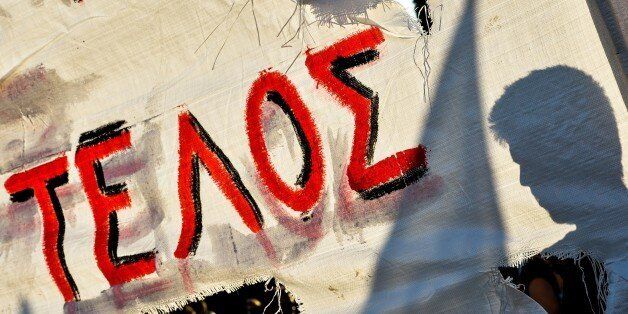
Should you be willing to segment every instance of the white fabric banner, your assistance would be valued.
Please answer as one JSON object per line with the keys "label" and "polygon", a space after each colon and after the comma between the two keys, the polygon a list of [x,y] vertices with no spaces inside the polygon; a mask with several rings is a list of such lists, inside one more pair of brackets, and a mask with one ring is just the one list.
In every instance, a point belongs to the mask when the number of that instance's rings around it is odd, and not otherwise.
{"label": "white fabric banner", "polygon": [[274,277],[298,298],[304,312],[468,312],[543,311],[539,306],[501,277],[496,267],[519,264],[539,252],[574,258],[585,252],[603,264],[609,276],[608,312],[625,312],[628,299],[626,163],[627,111],[622,92],[625,77],[607,57],[587,0],[494,1],[490,0],[429,0],[432,22],[428,36],[402,5],[391,1],[366,0],[336,1],[246,0],[181,1],[3,0],[0,4],[0,297],[5,311],[62,312],[154,311],[174,309],[206,295]]}

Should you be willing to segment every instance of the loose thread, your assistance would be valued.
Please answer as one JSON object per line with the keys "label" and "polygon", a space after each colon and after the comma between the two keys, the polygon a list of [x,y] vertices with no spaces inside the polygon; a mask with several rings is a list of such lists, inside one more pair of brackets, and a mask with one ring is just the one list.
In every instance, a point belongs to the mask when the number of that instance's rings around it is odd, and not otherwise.
{"label": "loose thread", "polygon": [[[275,279],[271,278],[270,278],[266,281],[265,286],[265,292],[269,292],[273,290],[274,288],[275,292],[272,297],[268,304],[264,308],[262,313],[266,313],[267,310],[276,298],[277,298],[277,305],[278,307],[277,312],[276,310],[274,314],[283,314],[283,311],[281,305],[281,298],[282,290],[281,288]],[[274,282],[274,286],[269,287],[270,282]]]}

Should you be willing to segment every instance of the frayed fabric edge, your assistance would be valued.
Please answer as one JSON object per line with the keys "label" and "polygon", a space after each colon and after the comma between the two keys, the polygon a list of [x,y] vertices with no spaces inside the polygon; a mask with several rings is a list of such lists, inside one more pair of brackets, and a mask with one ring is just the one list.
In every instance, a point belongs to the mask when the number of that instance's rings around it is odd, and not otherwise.
{"label": "frayed fabric edge", "polygon": [[251,285],[267,281],[273,278],[272,276],[263,276],[265,277],[247,278],[238,283],[230,284],[225,284],[219,285],[183,296],[163,301],[160,304],[138,309],[141,313],[154,314],[166,313],[182,309],[190,303],[199,301],[209,296],[222,292],[232,293],[245,285]]}
{"label": "frayed fabric edge", "polygon": [[[506,267],[521,267],[528,260],[532,257],[538,254],[543,258],[554,257],[558,258],[560,260],[572,259],[577,267],[582,269],[580,264],[583,258],[589,258],[594,272],[596,287],[598,304],[599,308],[605,308],[608,304],[608,299],[612,292],[609,287],[611,272],[603,266],[605,262],[598,258],[596,253],[584,250],[575,250],[571,251],[545,251],[537,252],[529,251],[517,254],[508,255],[508,262],[504,263]],[[506,277],[503,282],[513,287],[519,288]],[[582,276],[583,283],[587,288],[587,283]],[[589,302],[591,302],[591,296],[586,295],[589,297]],[[585,290],[588,295],[588,289]]]}
{"label": "frayed fabric edge", "polygon": [[[576,265],[580,268],[580,263],[585,257],[590,259],[594,270],[598,294],[597,299],[600,303],[601,309],[606,307],[608,298],[612,293],[609,289],[607,294],[604,293],[609,287],[610,272],[603,267],[604,262],[597,259],[594,253],[584,251],[562,252],[540,252],[528,251],[526,252],[509,255],[507,261],[504,261],[490,271],[496,271],[498,267],[504,266],[509,267],[521,267],[529,259],[538,254],[545,258],[552,256],[562,260],[569,259],[573,259]],[[163,301],[156,305],[140,308],[140,312],[152,314],[155,313],[167,313],[173,311],[182,309],[188,304],[199,301],[209,296],[222,292],[232,293],[245,285],[252,285],[262,282],[266,282],[274,278],[278,282],[282,282],[278,277],[269,275],[256,277],[246,278],[234,284],[222,284],[187,295]],[[500,284],[503,284],[519,290],[519,286],[513,283],[511,278],[504,278],[500,275],[491,277]],[[301,312],[307,312],[307,306],[298,295],[292,295],[298,304]]]}
{"label": "frayed fabric edge", "polygon": [[[235,284],[225,284],[219,285],[190,294],[160,302],[161,304],[140,308],[138,312],[150,314],[161,314],[183,309],[188,304],[199,301],[207,297],[221,292],[232,293],[246,285],[252,285],[264,282],[268,282],[274,278],[277,283],[282,283],[277,277],[271,276],[259,276],[261,277],[247,278]],[[300,297],[295,295],[291,295],[299,305],[299,309],[301,313],[307,312]]]}

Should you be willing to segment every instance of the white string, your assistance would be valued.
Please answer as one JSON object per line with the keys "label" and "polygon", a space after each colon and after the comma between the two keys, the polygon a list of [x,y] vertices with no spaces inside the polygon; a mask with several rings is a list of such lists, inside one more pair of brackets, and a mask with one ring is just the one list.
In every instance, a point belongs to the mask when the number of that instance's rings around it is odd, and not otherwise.
{"label": "white string", "polygon": [[[430,26],[426,19],[426,26],[427,30],[421,29],[421,33],[415,42],[413,53],[413,60],[421,75],[423,79],[423,98],[424,102],[428,104],[430,103],[429,86],[429,77],[431,70],[428,60],[430,54],[428,44],[428,38],[431,31]],[[422,66],[419,65],[416,59],[416,53],[419,39],[423,39],[423,46],[422,50],[423,54],[423,59]],[[421,12],[424,12],[428,17],[431,13],[431,9],[428,13],[428,9],[426,5],[423,5],[417,13],[417,16],[420,20]]]}
{"label": "white string", "polygon": [[274,288],[275,292],[273,296],[269,302],[264,308],[262,313],[266,313],[267,310],[276,298],[277,298],[277,302],[278,310],[273,314],[283,314],[283,311],[281,305],[281,292],[282,294],[281,288],[277,282],[278,281],[274,280],[274,287],[269,287],[269,285],[273,279],[274,278],[269,278],[265,283],[265,292],[269,292],[273,290]]}

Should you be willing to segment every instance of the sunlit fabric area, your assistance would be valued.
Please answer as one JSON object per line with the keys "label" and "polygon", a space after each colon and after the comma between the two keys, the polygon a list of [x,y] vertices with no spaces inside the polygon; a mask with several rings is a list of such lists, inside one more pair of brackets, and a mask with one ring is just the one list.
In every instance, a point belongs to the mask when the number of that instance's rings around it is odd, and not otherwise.
{"label": "sunlit fabric area", "polygon": [[0,313],[366,313],[628,313],[628,66],[628,1],[616,0],[124,0],[1,0],[0,9]]}

